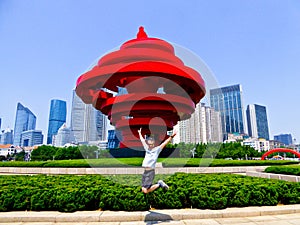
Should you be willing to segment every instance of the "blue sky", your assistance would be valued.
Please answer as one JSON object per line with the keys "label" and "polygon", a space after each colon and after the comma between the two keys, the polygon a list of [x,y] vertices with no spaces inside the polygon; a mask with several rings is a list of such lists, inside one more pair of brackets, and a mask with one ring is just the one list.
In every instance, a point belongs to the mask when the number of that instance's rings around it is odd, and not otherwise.
{"label": "blue sky", "polygon": [[20,102],[31,110],[37,117],[37,129],[42,129],[45,136],[47,133],[50,99],[66,100],[70,111],[72,92],[77,78],[97,58],[130,39],[135,38],[139,26],[144,26],[148,36],[160,38],[187,48],[205,62],[211,70],[220,86],[242,83],[245,107],[249,104],[264,104],[267,108],[271,136],[282,133],[291,133],[300,143],[300,124],[299,120],[300,102],[300,0],[213,0],[209,1],[199,0],[132,1],[68,0],[49,1],[45,0],[0,0],[0,69],[1,79],[0,118],[2,118],[2,129],[9,127],[13,130],[17,103]]}

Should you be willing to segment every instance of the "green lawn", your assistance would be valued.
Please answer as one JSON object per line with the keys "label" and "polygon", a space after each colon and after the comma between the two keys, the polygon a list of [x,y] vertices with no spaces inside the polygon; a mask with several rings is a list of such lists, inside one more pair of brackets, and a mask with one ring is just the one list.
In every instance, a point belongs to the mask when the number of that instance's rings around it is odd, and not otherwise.
{"label": "green lawn", "polygon": [[[0,162],[0,167],[78,167],[84,167],[82,168],[91,167],[129,167],[131,166],[136,167],[140,167],[142,164],[143,158],[103,158],[99,159],[89,159],[67,160],[44,161],[42,162],[38,161],[22,162],[16,161],[4,162]],[[204,167],[208,166],[212,167],[229,166],[248,166],[271,165],[280,165],[297,164],[299,163],[294,161],[278,160],[235,160],[213,159],[189,158],[159,158],[157,162],[162,162],[164,167]]]}

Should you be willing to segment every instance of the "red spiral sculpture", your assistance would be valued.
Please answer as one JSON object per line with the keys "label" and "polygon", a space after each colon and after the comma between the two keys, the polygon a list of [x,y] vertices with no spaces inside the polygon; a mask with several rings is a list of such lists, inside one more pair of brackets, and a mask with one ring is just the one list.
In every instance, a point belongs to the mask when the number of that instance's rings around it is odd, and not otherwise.
{"label": "red spiral sculpture", "polygon": [[[153,135],[160,140],[164,139],[168,130],[172,130],[179,120],[184,120],[189,118],[194,111],[195,105],[205,96],[205,84],[200,74],[192,68],[185,66],[183,62],[176,56],[172,45],[165,41],[157,38],[149,38],[145,32],[143,27],[140,27],[136,39],[129,40],[122,45],[119,50],[110,53],[102,57],[98,62],[91,70],[83,74],[78,78],[76,86],[76,94],[87,104],[92,104],[98,110],[108,116],[112,125],[121,132],[122,139],[120,145],[121,148],[127,147],[130,148],[141,146],[137,131],[141,126],[143,134],[149,134]],[[126,88],[128,93],[122,94],[112,94],[118,92],[119,87]]]}

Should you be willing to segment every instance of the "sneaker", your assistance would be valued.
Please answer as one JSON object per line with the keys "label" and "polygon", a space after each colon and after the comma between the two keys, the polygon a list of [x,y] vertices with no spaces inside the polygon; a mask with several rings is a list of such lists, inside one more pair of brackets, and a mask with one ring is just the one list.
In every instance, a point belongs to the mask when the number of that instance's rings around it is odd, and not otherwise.
{"label": "sneaker", "polygon": [[159,180],[158,183],[160,186],[161,187],[167,189],[169,189],[169,187],[163,180]]}

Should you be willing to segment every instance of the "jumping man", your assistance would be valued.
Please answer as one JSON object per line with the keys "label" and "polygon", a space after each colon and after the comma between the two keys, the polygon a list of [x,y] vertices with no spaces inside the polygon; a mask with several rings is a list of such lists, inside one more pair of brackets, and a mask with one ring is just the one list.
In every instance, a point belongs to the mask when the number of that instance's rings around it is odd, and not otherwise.
{"label": "jumping man", "polygon": [[169,188],[167,184],[166,184],[161,180],[159,180],[157,184],[152,184],[155,174],[155,165],[157,161],[159,155],[162,150],[172,139],[176,134],[177,133],[176,131],[171,135],[162,143],[158,146],[155,147],[155,142],[154,138],[150,137],[149,137],[145,140],[142,135],[141,132],[142,128],[141,127],[138,131],[139,136],[145,151],[145,157],[143,161],[142,167],[144,168],[144,172],[142,178],[142,192],[146,194],[151,192],[155,190],[160,187],[168,189]]}

